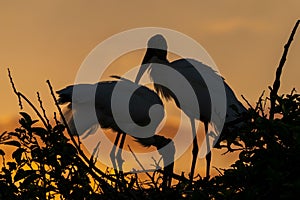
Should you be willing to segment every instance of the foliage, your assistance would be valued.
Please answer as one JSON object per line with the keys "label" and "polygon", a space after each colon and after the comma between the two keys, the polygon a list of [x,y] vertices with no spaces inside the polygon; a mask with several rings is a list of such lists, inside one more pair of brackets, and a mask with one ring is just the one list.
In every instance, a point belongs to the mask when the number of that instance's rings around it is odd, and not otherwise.
{"label": "foliage", "polygon": [[[150,181],[140,182],[137,175],[127,176],[121,181],[107,178],[108,174],[97,174],[92,172],[93,158],[89,159],[90,163],[86,163],[80,154],[77,147],[65,134],[65,126],[57,121],[53,127],[49,124],[45,127],[37,126],[37,120],[33,120],[27,113],[21,111],[20,126],[12,132],[5,132],[0,135],[0,154],[3,160],[2,168],[0,174],[0,199],[53,199],[59,197],[63,199],[142,199],[223,199],[265,199],[276,198],[289,199],[300,194],[300,176],[298,172],[300,165],[300,95],[293,90],[289,95],[276,96],[275,119],[269,119],[265,107],[267,99],[260,98],[255,108],[250,107],[247,114],[249,120],[235,133],[233,142],[231,137],[228,141],[240,147],[239,159],[228,169],[223,170],[223,173],[209,180],[200,178],[191,184],[184,177],[178,176],[178,183],[169,188],[162,188],[160,172],[155,172]],[[9,145],[15,148],[12,154],[12,160],[6,161],[3,145]],[[230,146],[228,154],[234,150]]]}
{"label": "foliage", "polygon": [[300,177],[299,173],[300,165],[300,94],[295,94],[293,89],[292,93],[287,95],[277,96],[275,109],[276,119],[268,119],[263,106],[262,102],[267,100],[259,100],[258,105],[255,109],[251,108],[248,113],[250,120],[243,128],[243,133],[239,137],[240,145],[243,145],[243,148],[239,155],[239,159],[233,164],[231,168],[224,170],[224,175],[213,178],[219,191],[217,196],[221,199],[290,199],[299,195],[300,187]]}
{"label": "foliage", "polygon": [[62,124],[58,124],[53,127],[49,126],[48,129],[42,127],[34,126],[37,120],[32,120],[30,116],[24,112],[21,112],[22,117],[19,121],[21,127],[16,128],[14,132],[6,132],[2,134],[0,140],[2,144],[15,146],[16,148],[12,154],[13,160],[5,163],[4,161],[0,175],[0,199],[51,199],[57,196],[62,196],[68,199],[82,199],[85,197],[89,199],[96,198],[102,192],[98,189],[94,189],[98,184],[89,176],[88,171],[79,158],[78,153],[76,149],[63,134],[65,128]]}

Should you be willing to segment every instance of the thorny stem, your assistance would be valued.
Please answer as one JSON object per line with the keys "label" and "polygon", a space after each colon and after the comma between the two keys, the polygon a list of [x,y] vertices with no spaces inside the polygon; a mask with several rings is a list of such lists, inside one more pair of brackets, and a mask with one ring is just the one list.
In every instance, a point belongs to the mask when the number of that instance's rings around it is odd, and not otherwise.
{"label": "thorny stem", "polygon": [[40,105],[40,107],[42,110],[44,117],[46,120],[48,126],[46,127],[50,127],[50,123],[46,114],[46,111],[43,106],[42,100],[41,100],[39,92],[37,92],[38,101]]}
{"label": "thorny stem", "polygon": [[19,93],[16,88],[11,75],[10,69],[8,67],[7,71],[8,69],[8,74],[10,81],[11,84],[14,92],[17,96],[18,98],[19,104],[21,111],[23,108],[22,103]]}
{"label": "thorny stem", "polygon": [[13,89],[14,93],[18,96],[20,109],[24,109],[23,108],[22,104],[21,99],[24,99],[35,112],[40,119],[44,125],[44,126],[48,128],[47,123],[43,117],[39,112],[35,106],[31,103],[31,101],[20,92],[18,91],[17,90],[14,83],[9,69],[8,70],[8,75]]}

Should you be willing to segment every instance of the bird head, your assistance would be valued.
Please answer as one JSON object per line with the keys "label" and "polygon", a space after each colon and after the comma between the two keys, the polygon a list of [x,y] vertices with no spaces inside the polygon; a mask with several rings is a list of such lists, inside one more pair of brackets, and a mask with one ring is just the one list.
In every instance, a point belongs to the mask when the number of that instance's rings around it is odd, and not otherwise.
{"label": "bird head", "polygon": [[166,39],[160,34],[157,34],[153,36],[148,40],[147,47],[147,48],[152,49],[159,49],[167,51],[168,46],[167,45]]}
{"label": "bird head", "polygon": [[168,48],[166,40],[161,34],[156,34],[149,39],[147,45],[147,50],[142,62],[142,64],[136,77],[135,83],[138,83],[145,71],[150,67],[151,63],[156,63],[165,64],[165,63],[167,60],[167,50]]}

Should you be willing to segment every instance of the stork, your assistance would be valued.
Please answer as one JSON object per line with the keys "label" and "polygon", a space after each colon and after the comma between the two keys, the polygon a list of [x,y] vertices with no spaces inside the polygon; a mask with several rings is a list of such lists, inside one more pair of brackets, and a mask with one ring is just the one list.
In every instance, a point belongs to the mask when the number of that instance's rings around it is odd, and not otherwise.
{"label": "stork", "polygon": [[[162,101],[156,93],[148,88],[134,83],[129,80],[115,76],[119,81],[105,81],[94,84],[79,84],[69,86],[61,90],[57,91],[59,104],[68,104],[65,109],[64,114],[66,118],[72,134],[81,136],[84,134],[92,134],[99,125],[104,129],[109,129],[117,133],[113,147],[110,153],[110,157],[117,176],[118,176],[117,167],[117,163],[120,172],[124,171],[122,168],[123,160],[121,155],[125,140],[127,134],[131,135],[138,139],[139,135],[144,138],[147,137],[149,144],[141,143],[145,146],[153,145],[157,148],[163,159],[164,163],[174,157],[175,149],[172,141],[162,136],[154,135],[158,126],[164,117],[164,110]],[[128,107],[130,116],[126,118],[123,107],[124,96],[130,95],[130,99]],[[167,167],[163,168],[170,175],[173,171],[173,163]],[[169,151],[162,151],[161,148],[170,141]],[[147,126],[144,130],[148,133],[136,133],[140,130],[139,127],[144,127]],[[97,117],[93,120],[92,112],[96,112]],[[118,151],[116,155],[116,147],[121,139]],[[116,101],[114,104],[112,99],[115,95]],[[152,106],[156,106],[154,111],[152,110]],[[118,122],[116,117],[120,117]],[[73,94],[76,89],[76,95]],[[76,121],[76,117],[80,119]],[[151,126],[147,127],[151,122]],[[94,95],[90,95],[94,92]]]}
{"label": "stork", "polygon": [[[149,39],[147,46],[146,54],[143,59],[142,64],[137,74],[135,82],[138,83],[145,72],[149,71],[150,78],[153,80],[155,89],[161,97],[168,101],[173,100],[180,109],[189,117],[192,130],[193,141],[192,160],[190,176],[190,180],[193,180],[197,156],[199,151],[196,133],[195,119],[204,122],[205,132],[207,134],[212,113],[211,108],[212,104],[210,96],[210,92],[204,79],[202,76],[208,76],[212,79],[221,79],[224,84],[227,104],[225,104],[226,108],[226,114],[225,125],[229,122],[236,120],[240,115],[237,113],[242,113],[246,111],[245,107],[238,100],[232,90],[220,75],[218,74],[208,66],[194,59],[181,59],[170,62],[167,58],[167,43],[165,38],[162,35],[158,34]],[[176,85],[177,79],[168,73],[161,69],[162,65],[167,66],[179,73],[187,80],[193,91],[197,99],[199,109],[194,109],[195,107],[191,106],[188,101],[182,101],[180,102],[176,95],[168,86],[169,85]],[[210,173],[211,153],[209,150],[206,155],[206,177],[209,178]],[[205,74],[200,74],[197,69],[205,70]],[[167,85],[162,85],[158,83],[166,83]],[[206,141],[207,149],[208,147],[208,141]]]}

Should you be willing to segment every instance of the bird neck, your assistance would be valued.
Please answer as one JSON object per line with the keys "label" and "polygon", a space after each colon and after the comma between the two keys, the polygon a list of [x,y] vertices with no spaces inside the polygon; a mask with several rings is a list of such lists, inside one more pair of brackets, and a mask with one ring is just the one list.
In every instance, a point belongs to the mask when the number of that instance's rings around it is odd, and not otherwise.
{"label": "bird neck", "polygon": [[157,57],[160,60],[165,62],[166,60],[167,62],[167,51],[159,49],[156,49],[148,48],[146,53],[142,62],[142,64],[146,64],[150,62],[150,61],[153,57]]}

